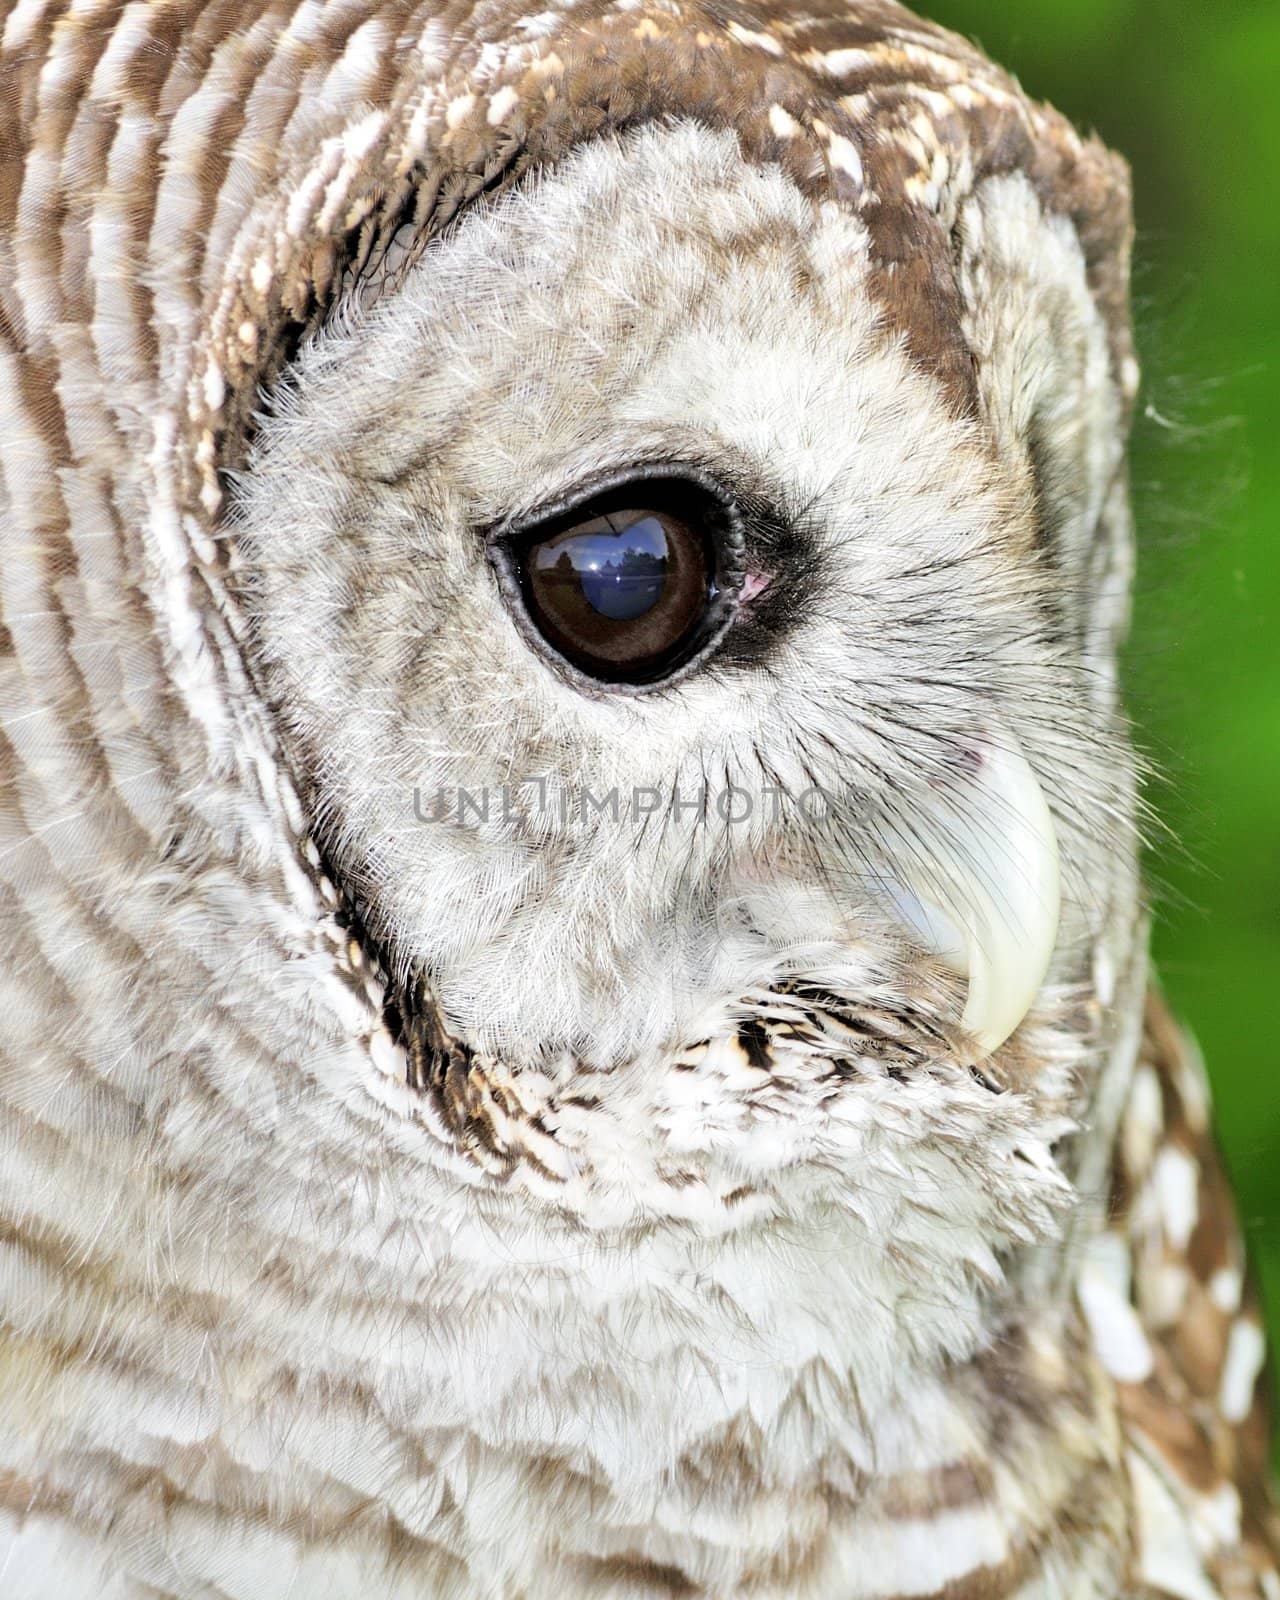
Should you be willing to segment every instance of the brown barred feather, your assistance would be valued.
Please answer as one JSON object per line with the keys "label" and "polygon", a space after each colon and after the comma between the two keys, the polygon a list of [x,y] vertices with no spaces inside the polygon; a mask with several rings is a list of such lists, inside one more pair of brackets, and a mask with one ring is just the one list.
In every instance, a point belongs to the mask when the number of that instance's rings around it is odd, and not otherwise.
{"label": "brown barred feather", "polygon": [[1271,1600],[1280,1590],[1280,1529],[1269,1481],[1269,1421],[1264,1364],[1265,1339],[1256,1287],[1250,1275],[1232,1194],[1210,1123],[1208,1086],[1194,1044],[1172,1019],[1161,995],[1150,994],[1134,1083],[1119,1131],[1109,1232],[1125,1243],[1131,1261],[1131,1299],[1152,1348],[1151,1370],[1143,1381],[1117,1384],[1118,1403],[1130,1450],[1169,1490],[1194,1533],[1207,1578],[1226,1600]]}

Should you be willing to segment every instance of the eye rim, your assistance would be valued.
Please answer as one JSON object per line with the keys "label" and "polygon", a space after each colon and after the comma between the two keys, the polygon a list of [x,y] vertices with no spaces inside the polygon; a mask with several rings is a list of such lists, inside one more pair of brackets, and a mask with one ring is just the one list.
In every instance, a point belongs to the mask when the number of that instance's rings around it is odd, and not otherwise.
{"label": "eye rim", "polygon": [[[670,461],[642,462],[591,478],[560,494],[501,520],[485,532],[486,554],[515,624],[528,646],[576,689],[591,696],[638,696],[663,692],[684,680],[713,654],[736,618],[746,575],[745,520],[738,501],[723,481],[696,463]],[[692,485],[714,515],[693,525],[703,530],[711,557],[710,583],[714,591],[697,627],[689,632],[672,668],[653,678],[632,680],[596,678],[559,651],[544,635],[529,612],[525,598],[521,546],[539,542],[530,538],[538,530],[586,509],[622,490],[655,482]],[[636,509],[644,509],[643,499],[637,499]]]}

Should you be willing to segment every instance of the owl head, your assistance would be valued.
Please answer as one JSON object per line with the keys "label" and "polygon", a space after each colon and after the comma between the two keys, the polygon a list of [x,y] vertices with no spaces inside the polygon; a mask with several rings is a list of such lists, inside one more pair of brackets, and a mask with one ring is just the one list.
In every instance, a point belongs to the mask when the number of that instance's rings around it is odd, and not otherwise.
{"label": "owl head", "polygon": [[[1094,1048],[1095,957],[1131,868],[1130,784],[1115,702],[1113,651],[1124,608],[1123,438],[1135,377],[1123,312],[1128,223],[1123,170],[952,38],[880,6],[872,18],[715,21],[623,10],[556,25],[538,44],[489,51],[447,90],[426,90],[397,136],[428,129],[396,211],[372,185],[355,205],[352,146],[393,149],[388,117],[352,122],[292,198],[306,232],[361,216],[330,248],[323,310],[312,284],[290,346],[242,308],[263,390],[239,415],[223,523],[251,669],[357,940],[386,982],[391,1032],[422,1085],[498,1072],[543,1124],[634,1116],[666,1127],[706,1120],[729,1167],[816,1137],[865,1076],[1016,1080],[1060,1109],[1071,1093],[1036,1028]],[[242,283],[287,323],[274,271]],[[565,1139],[580,1164],[594,1139],[578,1126]]]}
{"label": "owl head", "polygon": [[514,17],[481,9],[455,34],[429,8],[364,6],[344,34],[297,14],[243,107],[229,85],[254,60],[254,31],[235,32],[169,129],[144,249],[129,191],[152,166],[116,151],[117,232],[99,232],[98,386],[78,426],[117,471],[112,504],[126,531],[126,603],[100,622],[123,664],[112,680],[113,793],[146,850],[110,808],[81,822],[102,890],[145,947],[132,982],[103,981],[92,1038],[138,1041],[138,1094],[156,1097],[164,1141],[252,1188],[261,1130],[271,1171],[342,1149],[345,1162],[467,1184],[477,1207],[547,1206],[589,1229],[694,1220],[713,1233],[824,1205],[895,1223],[897,1260],[910,1255],[904,1204],[955,1216],[955,1273],[1011,1242],[1044,1236],[1072,1177],[1110,1137],[1105,1086],[1119,986],[1137,981],[1132,777],[1114,676],[1130,571],[1123,445],[1137,380],[1125,310],[1130,211],[1124,167],[951,35],[871,0],[836,10],[624,3]]}
{"label": "owl head", "polygon": [[[954,222],[957,338],[977,343],[971,412],[919,365],[871,285],[869,230],[854,209],[803,193],[778,165],[749,162],[733,133],[680,119],[602,137],[461,221],[384,292],[361,299],[357,284],[279,378],[236,483],[235,533],[254,640],[275,714],[307,783],[318,834],[393,979],[428,989],[448,1028],[474,1049],[523,1068],[563,1057],[610,1074],[714,1033],[744,998],[803,984],[856,1000],[881,983],[901,990],[894,1016],[970,1062],[1000,1046],[1032,1007],[1061,936],[1060,873],[1076,874],[1076,915],[1113,788],[1114,744],[1085,664],[1087,569],[1117,464],[1118,400],[1107,379],[1109,348],[1071,224],[1047,218],[1025,177],[997,178]],[[950,965],[968,996],[947,994]]]}

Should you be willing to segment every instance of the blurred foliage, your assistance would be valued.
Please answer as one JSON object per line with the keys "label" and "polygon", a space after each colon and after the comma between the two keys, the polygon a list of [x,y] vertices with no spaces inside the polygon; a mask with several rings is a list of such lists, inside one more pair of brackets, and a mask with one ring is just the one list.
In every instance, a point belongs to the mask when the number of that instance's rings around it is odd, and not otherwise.
{"label": "blurred foliage", "polygon": [[977,40],[1036,96],[1050,100],[1128,157],[1134,169],[1138,230],[1134,310],[1146,384],[1132,461],[1139,536],[1139,574],[1127,690],[1140,741],[1158,770],[1150,795],[1170,835],[1152,839],[1148,871],[1155,895],[1155,950],[1166,992],[1203,1047],[1215,1091],[1218,1123],[1254,1257],[1267,1290],[1274,1349],[1280,1329],[1280,1094],[1276,1012],[1280,1002],[1280,473],[1280,91],[1280,7],[1275,0],[919,0],[919,10]]}

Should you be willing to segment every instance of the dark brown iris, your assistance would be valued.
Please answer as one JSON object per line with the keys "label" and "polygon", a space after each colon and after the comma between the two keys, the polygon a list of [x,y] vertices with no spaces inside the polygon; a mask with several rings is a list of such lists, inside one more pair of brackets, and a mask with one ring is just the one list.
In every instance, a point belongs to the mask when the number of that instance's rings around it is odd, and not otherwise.
{"label": "dark brown iris", "polygon": [[716,551],[703,520],[700,501],[665,482],[632,483],[523,532],[516,551],[522,597],[530,622],[551,647],[579,670],[605,682],[644,683],[663,678],[688,659],[706,634],[708,619],[717,596]]}

